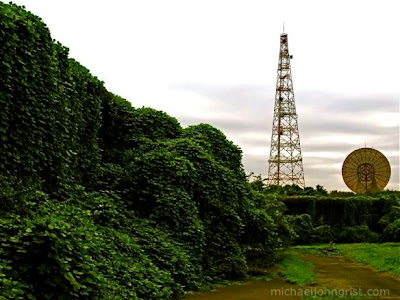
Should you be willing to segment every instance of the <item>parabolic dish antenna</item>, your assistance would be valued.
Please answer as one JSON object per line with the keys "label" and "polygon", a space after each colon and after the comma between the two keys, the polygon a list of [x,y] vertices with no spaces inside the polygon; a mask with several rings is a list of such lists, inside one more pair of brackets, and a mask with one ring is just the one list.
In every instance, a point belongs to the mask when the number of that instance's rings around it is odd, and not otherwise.
{"label": "parabolic dish antenna", "polygon": [[386,157],[380,151],[370,148],[360,148],[349,154],[345,160],[342,167],[342,176],[344,181],[349,189],[358,194],[367,193],[372,191],[381,190],[386,186],[389,181],[391,174],[391,167]]}

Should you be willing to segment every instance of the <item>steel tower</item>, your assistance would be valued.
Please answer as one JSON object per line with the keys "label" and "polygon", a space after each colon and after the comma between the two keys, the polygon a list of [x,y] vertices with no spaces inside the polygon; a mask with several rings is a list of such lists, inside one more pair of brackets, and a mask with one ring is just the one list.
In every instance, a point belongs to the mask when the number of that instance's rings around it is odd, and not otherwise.
{"label": "steel tower", "polygon": [[293,57],[289,55],[288,42],[288,34],[282,33],[280,37],[280,49],[277,76],[276,90],[272,131],[268,176],[267,181],[267,185],[297,185],[303,187],[305,186],[303,166],[298,125],[298,117],[296,112],[295,101],[291,72],[290,61]]}

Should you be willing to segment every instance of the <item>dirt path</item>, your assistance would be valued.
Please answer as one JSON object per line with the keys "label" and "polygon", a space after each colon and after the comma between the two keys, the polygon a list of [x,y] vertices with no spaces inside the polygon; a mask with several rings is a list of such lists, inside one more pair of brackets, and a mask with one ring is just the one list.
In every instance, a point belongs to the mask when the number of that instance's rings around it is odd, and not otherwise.
{"label": "dirt path", "polygon": [[326,293],[335,292],[338,296],[349,295],[356,296],[362,294],[365,296],[361,299],[400,299],[400,280],[390,275],[383,273],[363,264],[353,262],[349,259],[341,257],[315,256],[314,255],[302,254],[303,259],[309,261],[315,265],[316,278],[317,282],[308,287],[302,288],[286,282],[281,278],[275,278],[269,281],[251,281],[235,285],[222,287],[214,291],[190,295],[184,299],[188,300],[244,300],[289,299],[301,299],[301,294],[312,293],[318,295],[324,291]]}
{"label": "dirt path", "polygon": [[239,300],[270,300],[297,299],[301,299],[301,297],[289,296],[284,296],[285,290],[288,294],[292,289],[297,287],[287,282],[281,278],[275,278],[269,281],[251,281],[236,285],[226,286],[210,292],[200,293],[186,297],[185,300],[232,300],[230,299]]}
{"label": "dirt path", "polygon": [[328,286],[342,291],[342,293],[351,289],[356,292],[361,292],[365,295],[375,295],[379,297],[379,299],[400,299],[400,279],[395,278],[395,277],[376,270],[364,264],[354,262],[348,258],[340,257],[318,256],[302,254],[302,258],[314,264],[317,277],[318,287]]}

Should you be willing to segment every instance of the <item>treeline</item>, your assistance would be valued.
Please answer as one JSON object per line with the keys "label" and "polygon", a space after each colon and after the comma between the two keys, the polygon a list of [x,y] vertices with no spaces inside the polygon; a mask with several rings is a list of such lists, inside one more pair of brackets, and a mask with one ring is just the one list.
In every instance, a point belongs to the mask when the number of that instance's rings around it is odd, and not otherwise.
{"label": "treeline", "polygon": [[294,243],[307,244],[311,243],[336,242],[345,243],[368,242],[385,242],[400,241],[400,204],[399,199],[394,196],[381,196],[376,197],[368,196],[358,196],[342,198],[334,197],[297,196],[285,198],[283,201],[287,208],[288,220],[294,230],[298,232],[298,237],[294,239]]}
{"label": "treeline", "polygon": [[306,244],[336,242],[341,243],[374,242],[400,242],[400,193],[395,191],[388,191],[376,192],[370,195],[356,195],[350,192],[341,192],[333,191],[328,193],[322,186],[301,188],[297,186],[265,186],[262,177],[257,175],[251,183],[252,187],[272,199],[280,199],[285,206],[284,217],[292,231],[292,244]]}
{"label": "treeline", "polygon": [[134,109],[129,102],[107,91],[101,82],[79,63],[68,57],[68,49],[52,40],[48,29],[40,19],[19,6],[0,3],[0,237],[0,298],[48,299],[53,298],[105,299],[118,298],[141,299],[166,299],[179,298],[188,290],[195,290],[216,279],[225,278],[243,278],[255,264],[272,264],[277,250],[290,242],[290,230],[283,215],[283,204],[251,188],[243,171],[241,151],[217,129],[205,124],[182,128],[177,120],[162,112],[147,108]]}

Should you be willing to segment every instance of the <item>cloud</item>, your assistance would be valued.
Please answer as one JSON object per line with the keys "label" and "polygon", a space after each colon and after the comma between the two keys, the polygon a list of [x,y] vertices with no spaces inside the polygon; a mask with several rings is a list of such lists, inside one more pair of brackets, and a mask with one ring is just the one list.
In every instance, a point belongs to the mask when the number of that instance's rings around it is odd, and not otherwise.
{"label": "cloud", "polygon": [[[389,95],[346,96],[310,91],[301,91],[296,96],[296,103],[299,120],[299,126],[305,175],[307,185],[315,185],[320,184],[329,189],[347,190],[341,176],[341,165],[348,154],[354,150],[365,145],[379,150],[387,156],[392,166],[392,178],[387,188],[398,189],[399,175],[399,149],[398,102],[395,96]],[[268,86],[254,85],[221,85],[187,84],[178,86],[174,88],[197,94],[199,99],[208,99],[208,108],[202,111],[197,111],[195,117],[187,116],[183,110],[177,117],[184,126],[206,122],[221,129],[227,137],[243,149],[243,163],[247,173],[253,172],[267,177],[275,91]]]}

